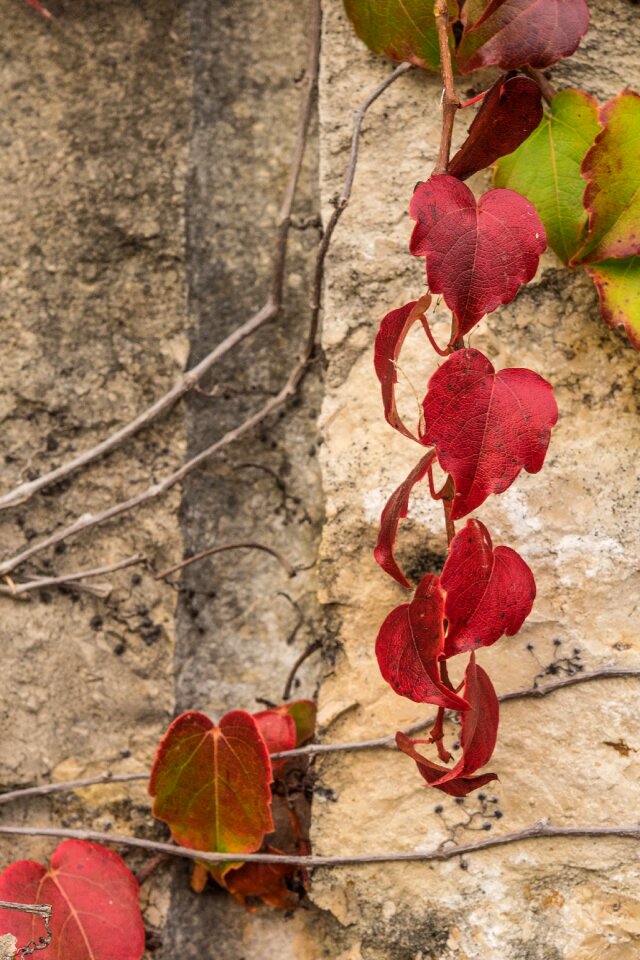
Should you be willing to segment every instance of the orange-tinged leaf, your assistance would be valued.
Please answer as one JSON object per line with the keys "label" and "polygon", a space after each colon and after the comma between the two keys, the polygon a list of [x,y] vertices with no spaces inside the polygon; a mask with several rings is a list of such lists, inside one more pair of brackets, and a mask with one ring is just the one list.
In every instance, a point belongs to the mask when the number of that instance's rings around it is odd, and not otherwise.
{"label": "orange-tinged leaf", "polygon": [[[52,857],[49,870],[37,862],[25,860],[11,864],[0,874],[0,899],[31,904],[48,904],[52,905],[51,944],[42,955],[55,960],[141,960],[146,940],[138,900],[138,883],[122,859],[114,852],[97,844],[76,840],[67,840],[58,846]],[[44,933],[41,918],[6,910],[0,910],[0,929],[9,930],[16,936],[19,946],[25,946],[32,940],[38,941]]]}
{"label": "orange-tinged leaf", "polygon": [[[149,783],[149,792],[154,799],[153,814],[168,825],[176,842],[193,849],[212,852],[247,853],[259,850],[265,835],[274,829],[270,808],[272,769],[267,748],[254,718],[242,711],[234,711],[224,716],[217,727],[206,715],[196,712],[185,713],[174,721],[158,748]],[[228,867],[211,870],[217,880]]]}
{"label": "orange-tinged leaf", "polygon": [[[281,909],[292,909],[299,905],[299,896],[287,886],[286,879],[294,876],[300,869],[287,862],[280,864],[247,863],[226,875],[225,884],[230,893],[243,905],[248,906],[247,899],[258,898],[270,906]],[[273,854],[281,854],[282,850],[267,846],[265,852]]]}
{"label": "orange-tinged leaf", "polygon": [[603,128],[585,157],[582,166],[582,175],[587,181],[584,197],[584,204],[589,214],[589,233],[585,244],[571,263],[592,262],[614,258],[629,257],[640,253],[640,164],[638,160],[638,144],[640,137],[640,95],[630,90],[625,90],[601,109],[599,118]]}
{"label": "orange-tinged leaf", "polygon": [[612,328],[624,328],[631,343],[636,349],[640,349],[640,256],[606,260],[587,265],[585,270],[593,279],[598,291],[603,319]]}
{"label": "orange-tinged leaf", "polygon": [[315,735],[317,710],[317,706],[313,701],[305,699],[291,702],[285,705],[288,712],[294,722],[296,730],[296,747],[301,746]]}

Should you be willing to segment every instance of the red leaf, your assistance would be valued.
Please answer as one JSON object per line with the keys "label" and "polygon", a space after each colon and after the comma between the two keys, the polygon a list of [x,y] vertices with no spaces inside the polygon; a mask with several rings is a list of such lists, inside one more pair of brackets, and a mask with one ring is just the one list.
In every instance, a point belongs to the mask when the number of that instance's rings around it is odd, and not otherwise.
{"label": "red leaf", "polygon": [[[224,716],[217,727],[205,714],[194,712],[184,713],[174,721],[159,746],[151,774],[149,792],[154,799],[153,814],[168,824],[176,842],[196,850],[237,853],[253,852],[259,849],[265,835],[274,829],[270,809],[272,772],[268,752],[255,720],[244,711],[233,711]],[[220,879],[228,867],[210,868],[216,879]]]}
{"label": "red leaf", "polygon": [[394,609],[387,617],[381,627],[376,642],[376,653],[382,676],[398,694],[416,702],[429,703],[455,710],[468,710],[468,704],[442,683],[439,676],[438,657],[443,653],[443,605],[444,599],[437,576],[428,573],[421,581],[410,604],[404,604]]}
{"label": "red leaf", "polygon": [[47,9],[36,0],[25,0],[25,2],[33,8],[44,17],[49,20],[53,20],[53,17],[49,10]]}
{"label": "red leaf", "polygon": [[254,714],[253,717],[270,753],[277,753],[294,749],[296,745],[296,726],[286,706],[271,708]]}
{"label": "red leaf", "polygon": [[259,729],[266,743],[270,753],[282,752],[302,745],[314,735],[317,709],[316,704],[310,700],[299,700],[253,714]]}
{"label": "red leaf", "polygon": [[448,173],[460,180],[464,180],[476,172],[491,165],[499,158],[511,153],[536,129],[543,116],[541,93],[538,84],[531,78],[521,75],[510,77],[502,76],[487,93],[469,129],[468,136],[462,147],[449,163]]}
{"label": "red leaf", "polygon": [[435,458],[435,452],[431,449],[418,463],[408,476],[393,493],[382,512],[379,534],[374,552],[374,557],[377,563],[392,577],[404,587],[410,588],[410,584],[397,564],[394,554],[394,547],[400,519],[407,517],[409,499],[413,486],[423,479]]}
{"label": "red leaf", "polygon": [[506,71],[527,65],[543,69],[574,53],[588,28],[589,14],[586,0],[466,0],[462,10],[464,31],[457,55],[458,66],[463,73],[496,64]]}
{"label": "red leaf", "polygon": [[523,468],[530,473],[537,473],[543,465],[550,438],[550,431],[557,421],[558,413],[551,385],[536,373],[526,369],[512,368],[497,373],[489,360],[476,349],[456,351],[431,377],[424,402],[425,428],[423,442],[435,444],[439,465],[454,478],[456,491],[451,518],[460,519],[480,505],[492,493],[501,493],[509,487]]}
{"label": "red leaf", "polygon": [[451,542],[448,558],[441,576],[441,585],[446,594],[444,615],[448,625],[444,648],[445,658],[484,646],[491,645],[503,635],[512,636],[517,633],[531,610],[536,592],[535,583],[531,570],[518,553],[509,547],[499,546],[494,550],[489,532],[479,520],[470,519]]}
{"label": "red leaf", "polygon": [[[0,876],[0,900],[33,904],[50,904],[52,908],[51,930],[53,938],[45,956],[65,960],[141,960],[145,947],[145,934],[138,901],[138,883],[121,858],[114,852],[96,844],[77,840],[68,840],[59,845],[52,856],[50,869],[34,861],[19,861],[6,868]],[[9,910],[0,910],[0,929],[13,932],[21,947],[45,935],[42,919]]]}
{"label": "red leaf", "polygon": [[413,433],[406,428],[400,417],[395,404],[395,385],[397,381],[396,364],[404,341],[413,324],[420,319],[424,323],[424,314],[429,307],[432,299],[428,294],[417,301],[413,301],[398,309],[390,312],[383,318],[375,341],[374,364],[376,373],[381,384],[385,416],[388,423],[402,434],[411,439],[417,439]]}
{"label": "red leaf", "polygon": [[470,705],[470,709],[462,715],[462,725],[460,741],[462,749],[462,756],[456,765],[450,769],[430,761],[415,749],[415,744],[430,743],[424,740],[412,740],[402,732],[396,734],[396,746],[417,762],[419,771],[428,784],[454,796],[463,796],[497,778],[496,774],[488,773],[477,776],[471,776],[491,759],[495,745],[499,718],[499,704],[492,684],[486,672],[475,663],[475,654],[472,653],[465,675],[464,695]]}
{"label": "red leaf", "polygon": [[[247,907],[247,898],[258,898],[272,907],[283,909],[292,909],[299,905],[299,896],[286,885],[286,878],[292,877],[298,872],[299,868],[289,863],[276,864],[246,863],[239,868],[228,873],[225,878],[225,885],[236,900]],[[267,845],[264,852],[278,854],[283,852]]]}
{"label": "red leaf", "polygon": [[537,269],[539,257],[546,247],[546,234],[534,206],[516,192],[503,189],[490,190],[477,201],[470,189],[453,176],[437,174],[418,186],[412,199],[409,213],[416,222],[409,247],[414,256],[425,256],[428,282],[431,293],[441,293],[455,316],[455,328],[452,342],[465,334],[486,314],[514,299],[521,285],[533,277]]}

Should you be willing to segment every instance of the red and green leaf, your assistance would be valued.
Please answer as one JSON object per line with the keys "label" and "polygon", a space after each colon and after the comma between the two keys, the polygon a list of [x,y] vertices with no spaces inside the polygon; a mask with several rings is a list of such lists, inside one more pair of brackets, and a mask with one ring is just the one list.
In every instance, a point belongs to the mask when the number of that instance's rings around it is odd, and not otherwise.
{"label": "red and green leaf", "polygon": [[[374,53],[383,54],[396,61],[408,61],[424,68],[436,71],[440,69],[440,55],[433,0],[345,0],[345,9],[358,36]],[[450,11],[453,17],[457,17],[457,5],[455,0],[449,0]],[[453,46],[452,36],[450,42]]]}
{"label": "red and green leaf", "polygon": [[587,223],[587,215],[583,203],[585,183],[581,173],[583,159],[601,128],[598,119],[598,107],[595,99],[579,90],[564,90],[554,96],[549,109],[537,129],[514,153],[499,160],[496,167],[494,183],[496,187],[512,189],[526,197],[534,204],[545,228],[549,244],[564,263],[568,263],[582,246]]}
{"label": "red and green leaf", "polygon": [[[149,792],[154,799],[153,812],[157,818],[167,823],[176,842],[193,849],[211,852],[248,853],[259,849],[266,834],[274,830],[270,807],[272,770],[267,747],[254,718],[242,711],[233,711],[224,716],[218,727],[203,713],[191,712],[183,714],[173,722],[158,748],[149,783]],[[209,869],[219,881],[229,866]]]}
{"label": "red and green leaf", "polygon": [[455,483],[455,497],[452,509],[452,519],[460,519],[476,508],[491,494],[501,493],[509,487],[523,468],[530,473],[537,473],[543,465],[552,428],[557,421],[558,413],[551,385],[531,370],[514,368],[496,372],[490,361],[476,349],[464,349],[452,354],[430,379],[424,405],[425,427],[422,442],[435,445],[438,460],[443,470],[452,475]]}
{"label": "red and green leaf", "polygon": [[433,762],[418,752],[415,745],[430,743],[424,740],[413,740],[400,731],[396,736],[397,747],[415,761],[422,776],[429,786],[435,787],[453,796],[462,796],[498,778],[493,772],[474,776],[491,758],[495,745],[499,720],[499,704],[492,684],[486,672],[475,663],[475,656],[472,652],[465,676],[463,695],[470,705],[470,709],[462,714],[461,737],[462,756],[454,767],[448,768]]}
{"label": "red and green leaf", "polygon": [[[122,859],[114,852],[96,844],[78,840],[68,840],[59,845],[52,856],[49,869],[37,862],[25,860],[11,864],[0,874],[0,900],[32,904],[48,904],[52,906],[51,928],[52,938],[45,956],[60,960],[141,960],[145,949],[145,933],[138,900],[138,883]],[[41,919],[28,914],[0,909],[0,929],[11,930],[22,947],[34,939],[37,943],[44,933]]]}
{"label": "red and green leaf", "polygon": [[612,328],[624,328],[631,343],[636,349],[640,349],[640,256],[619,259],[611,259],[587,265],[585,270],[593,279],[598,291],[603,319]]}
{"label": "red and green leaf", "polygon": [[408,476],[393,493],[384,508],[381,517],[379,533],[374,551],[374,558],[381,568],[404,587],[410,588],[410,583],[396,562],[394,550],[397,533],[400,520],[407,516],[409,499],[413,487],[424,478],[435,459],[435,452],[431,449],[418,463]]}
{"label": "red and green leaf", "polygon": [[499,158],[516,150],[538,126],[543,116],[541,93],[538,84],[528,76],[501,76],[486,94],[469,130],[467,138],[462,147],[449,163],[448,173],[460,180],[465,180],[476,172],[490,166]]}
{"label": "red and green leaf", "polygon": [[444,635],[443,626],[443,613],[444,599],[438,577],[428,573],[421,581],[411,602],[397,607],[388,615],[379,631],[376,643],[376,654],[382,676],[398,694],[416,702],[432,703],[440,707],[456,710],[467,710],[468,704],[440,680],[438,660],[443,652]]}
{"label": "red and green leaf", "polygon": [[585,244],[572,262],[593,262],[613,258],[626,258],[640,253],[640,164],[638,160],[638,143],[640,139],[640,95],[630,90],[625,90],[610,101],[600,110],[600,119],[603,129],[586,155],[582,165],[582,175],[588,181],[584,194],[584,203],[589,215],[589,233]]}
{"label": "red and green leaf", "polygon": [[461,15],[464,31],[457,55],[457,64],[464,74],[483,67],[498,65],[505,71],[529,65],[541,70],[574,53],[588,28],[589,14],[586,0],[465,0]]}
{"label": "red and green leaf", "polygon": [[388,423],[407,438],[417,440],[416,436],[405,426],[398,412],[395,399],[395,386],[398,382],[397,371],[397,363],[403,343],[412,326],[418,321],[426,323],[425,314],[429,307],[432,299],[428,294],[417,301],[413,301],[398,309],[391,311],[383,318],[375,341],[374,356],[374,367],[381,386],[385,417]]}
{"label": "red and green leaf", "polygon": [[483,646],[491,645],[503,635],[512,636],[516,634],[531,611],[536,591],[533,575],[529,567],[516,551],[506,546],[494,548],[488,530],[479,520],[470,519],[456,535],[450,545],[448,558],[441,576],[441,585],[446,594],[444,613],[448,626],[443,655],[447,658]]}
{"label": "red and green leaf", "polygon": [[540,257],[546,246],[545,231],[533,205],[523,197],[509,190],[490,190],[477,201],[469,188],[454,177],[439,174],[418,186],[412,198],[410,213],[416,224],[411,238],[410,249],[413,255],[426,257],[426,270],[430,292],[442,295],[456,318],[452,343],[465,334],[486,314],[514,299],[520,287],[535,275]]}

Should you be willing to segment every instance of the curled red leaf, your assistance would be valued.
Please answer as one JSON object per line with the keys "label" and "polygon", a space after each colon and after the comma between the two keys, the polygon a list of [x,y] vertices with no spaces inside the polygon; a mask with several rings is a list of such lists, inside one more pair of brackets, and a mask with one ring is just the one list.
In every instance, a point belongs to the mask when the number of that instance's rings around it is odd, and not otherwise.
{"label": "curled red leaf", "polygon": [[[0,874],[0,900],[31,904],[48,904],[52,906],[51,929],[52,941],[45,955],[67,960],[141,960],[145,949],[145,933],[138,900],[138,883],[120,856],[114,852],[97,844],[78,840],[67,840],[59,845],[52,856],[49,870],[37,862],[25,860],[11,864]],[[16,936],[19,946],[25,946],[33,940],[37,942],[44,934],[42,920],[35,916],[8,910],[0,910],[0,930],[9,930]]]}
{"label": "curled red leaf", "polygon": [[[312,737],[315,731],[316,704],[306,699],[285,704],[259,712],[253,715],[270,754],[278,753],[294,749]],[[274,779],[282,776],[286,762],[286,758],[272,761]]]}
{"label": "curled red leaf", "polygon": [[435,458],[435,451],[430,450],[418,463],[408,476],[393,493],[384,508],[381,517],[380,528],[376,545],[374,549],[374,557],[377,563],[392,577],[404,587],[410,588],[410,584],[395,560],[394,548],[400,519],[407,517],[409,497],[414,486],[423,479]]}
{"label": "curled red leaf", "polygon": [[458,65],[464,74],[496,63],[506,71],[528,65],[541,70],[574,53],[588,28],[589,14],[586,0],[466,0],[462,9],[463,35],[457,54]]}
{"label": "curled red leaf", "polygon": [[520,75],[510,77],[502,76],[487,93],[469,129],[466,141],[447,167],[449,174],[460,180],[465,180],[476,172],[489,166],[501,157],[511,153],[536,129],[543,116],[541,93],[538,84],[529,77]]}
{"label": "curled red leaf", "polygon": [[477,201],[472,191],[455,177],[443,174],[434,176],[418,186],[412,198],[410,213],[416,224],[411,238],[410,249],[413,255],[426,257],[426,270],[431,293],[442,293],[456,320],[452,342],[465,334],[486,314],[514,299],[521,285],[529,281],[536,272],[540,256],[546,247],[546,234],[534,206],[519,194],[507,189],[490,190]]}
{"label": "curled red leaf", "polygon": [[[258,899],[275,908],[284,909],[293,909],[299,905],[300,897],[287,886],[286,879],[295,877],[299,870],[297,866],[285,862],[281,863],[245,863],[239,869],[230,871],[225,878],[225,886],[238,902],[252,910],[249,902],[253,899]],[[264,852],[272,854],[283,854],[282,850],[266,845]]]}
{"label": "curled red leaf", "polygon": [[441,585],[446,594],[444,615],[448,625],[444,648],[445,658],[484,646],[491,645],[503,635],[512,636],[517,633],[531,610],[536,593],[535,582],[531,570],[517,552],[506,546],[493,547],[489,532],[479,520],[470,519],[456,535],[449,548],[449,555],[441,576]]}
{"label": "curled red leaf", "polygon": [[396,368],[398,358],[404,341],[413,324],[419,320],[424,322],[424,316],[431,303],[431,296],[425,295],[417,301],[413,301],[398,309],[392,311],[383,318],[375,341],[374,360],[374,367],[381,385],[385,416],[388,423],[406,437],[416,440],[416,436],[405,426],[399,415],[395,401],[395,386],[398,380]]}
{"label": "curled red leaf", "polygon": [[465,676],[463,695],[471,706],[462,716],[460,743],[463,755],[454,767],[448,768],[429,760],[416,750],[416,745],[431,742],[423,740],[413,740],[400,731],[396,736],[397,746],[415,761],[422,776],[428,784],[454,796],[463,796],[497,778],[496,774],[490,773],[472,776],[491,759],[495,745],[499,720],[499,705],[492,683],[485,671],[475,663],[475,656],[472,652]]}
{"label": "curled red leaf", "polygon": [[530,473],[537,473],[543,465],[550,438],[550,433],[559,416],[551,385],[536,373],[526,369],[513,368],[496,372],[490,361],[476,349],[464,349],[452,354],[430,379],[423,406],[425,419],[423,442],[435,445],[439,463],[444,470],[452,475],[455,483],[455,497],[452,509],[452,519],[460,519],[480,505],[490,494],[501,493],[509,487],[523,468]]}
{"label": "curled red leaf", "polygon": [[397,693],[416,702],[431,703],[441,707],[456,710],[467,710],[468,703],[443,684],[439,676],[438,659],[443,651],[443,610],[444,598],[437,575],[428,574],[420,582],[411,603],[398,606],[387,617],[381,627],[376,642],[376,654],[382,675]]}

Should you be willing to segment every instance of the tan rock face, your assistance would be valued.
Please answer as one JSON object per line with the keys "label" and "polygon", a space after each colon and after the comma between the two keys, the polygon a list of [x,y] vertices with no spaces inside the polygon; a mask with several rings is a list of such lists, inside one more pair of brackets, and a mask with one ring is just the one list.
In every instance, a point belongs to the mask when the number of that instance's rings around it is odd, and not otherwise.
{"label": "tan rock face", "polygon": [[[510,304],[481,323],[470,339],[497,367],[530,366],[554,384],[561,414],[545,466],[539,476],[521,475],[505,495],[492,498],[474,513],[486,523],[495,540],[518,549],[533,568],[539,589],[534,611],[518,637],[504,640],[478,658],[489,670],[500,693],[527,687],[555,660],[554,671],[575,654],[586,671],[604,665],[638,666],[640,640],[634,611],[638,601],[638,358],[623,338],[603,327],[590,281],[568,272],[548,253],[535,280]],[[368,114],[352,203],[337,234],[327,273],[324,336],[329,365],[322,419],[324,485],[328,512],[322,547],[323,599],[341,612],[343,652],[321,691],[321,717],[330,741],[369,739],[412,723],[430,712],[396,697],[379,676],[373,649],[377,629],[389,609],[404,599],[404,592],[377,568],[371,557],[379,514],[389,494],[418,460],[421,451],[385,425],[372,365],[372,342],[381,315],[424,291],[423,265],[406,252],[411,225],[406,212],[414,185],[432,170],[439,134],[439,79],[415,71],[398,81]],[[336,916],[365,960],[453,960],[578,960],[634,956],[640,895],[633,842],[575,839],[517,844],[446,864],[402,865],[325,871],[315,881],[313,901]],[[640,713],[635,706],[637,680],[604,680],[561,691],[542,701],[516,701],[503,705],[498,747],[491,765],[501,780],[487,788],[485,806],[473,795],[462,805],[424,786],[410,760],[382,751],[340,755],[322,763],[322,783],[334,791],[334,801],[315,808],[314,842],[318,854],[431,849],[447,839],[472,842],[486,821],[494,832],[511,832],[546,817],[556,825],[634,824],[639,792]],[[351,32],[338,3],[326,10],[321,115],[321,165],[324,202],[335,193],[346,161],[352,108],[390,71],[386,62],[368,56]],[[637,25],[626,3],[593,3],[593,30],[577,57],[553,71],[558,86],[582,85],[603,99],[640,80],[624,36]],[[399,557],[414,576],[441,569],[446,545],[441,507],[417,488],[400,535]],[[437,359],[417,335],[408,341],[401,362],[401,401],[410,416]],[[481,192],[489,181],[480,175],[473,184]],[[447,332],[443,312],[435,332]]]}

